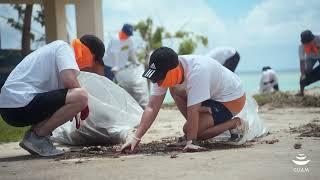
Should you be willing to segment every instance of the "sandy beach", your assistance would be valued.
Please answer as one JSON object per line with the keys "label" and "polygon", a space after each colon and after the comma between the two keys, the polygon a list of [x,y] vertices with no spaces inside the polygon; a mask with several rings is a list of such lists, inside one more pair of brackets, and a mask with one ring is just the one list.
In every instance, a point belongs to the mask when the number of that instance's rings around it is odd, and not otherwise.
{"label": "sandy beach", "polygon": [[[192,153],[183,153],[180,151],[165,151],[153,152],[150,154],[141,152],[134,155],[120,155],[98,156],[71,158],[41,158],[30,155],[19,147],[17,143],[0,144],[0,169],[1,179],[121,179],[230,179],[320,179],[320,139],[319,135],[320,113],[320,108],[304,108],[284,107],[278,108],[267,105],[260,107],[260,115],[264,120],[269,130],[270,134],[262,138],[243,146],[238,147],[221,145],[213,146],[208,152]],[[152,143],[164,141],[169,138],[173,139],[182,135],[181,128],[184,122],[183,118],[177,110],[173,109],[162,109],[156,121],[143,139],[142,144]],[[299,166],[293,162],[299,154],[304,154],[310,162],[306,165]],[[303,134],[310,125],[315,128],[311,134]],[[300,127],[309,123],[309,126]],[[299,137],[301,136],[312,136],[310,137]]]}

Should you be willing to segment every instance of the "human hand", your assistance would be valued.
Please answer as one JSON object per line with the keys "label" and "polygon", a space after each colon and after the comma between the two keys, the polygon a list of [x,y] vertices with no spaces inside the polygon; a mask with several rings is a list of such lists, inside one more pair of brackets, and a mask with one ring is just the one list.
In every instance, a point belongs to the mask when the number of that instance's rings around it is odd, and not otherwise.
{"label": "human hand", "polygon": [[121,152],[125,152],[125,150],[130,149],[132,151],[134,151],[136,147],[137,147],[141,140],[141,139],[134,136],[135,137],[130,138],[121,148]]}
{"label": "human hand", "polygon": [[[76,128],[79,129],[81,124],[80,121],[81,120],[79,119],[84,120],[88,117],[89,113],[89,109],[87,105],[83,110],[74,117],[76,122]],[[70,123],[72,120],[74,119],[70,120]]]}
{"label": "human hand", "polygon": [[[79,129],[80,127],[80,120],[81,112],[79,113],[74,117],[76,122],[76,129]],[[71,121],[72,121],[72,120],[71,119]]]}
{"label": "human hand", "polygon": [[121,69],[117,66],[114,67],[110,70],[114,73],[118,72],[118,71]]}
{"label": "human hand", "polygon": [[187,140],[187,144],[184,148],[183,151],[186,152],[195,152],[208,151],[208,149],[197,145],[192,144],[192,140],[188,141]]}
{"label": "human hand", "polygon": [[80,116],[81,120],[85,120],[89,115],[89,107],[87,106],[81,111]]}

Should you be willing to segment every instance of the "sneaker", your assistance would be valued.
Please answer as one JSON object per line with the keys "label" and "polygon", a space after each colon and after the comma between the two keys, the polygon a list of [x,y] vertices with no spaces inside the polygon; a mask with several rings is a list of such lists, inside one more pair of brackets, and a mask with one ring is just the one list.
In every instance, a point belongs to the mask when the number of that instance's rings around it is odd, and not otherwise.
{"label": "sneaker", "polygon": [[50,140],[50,136],[43,136],[45,137],[37,136],[34,132],[30,131],[28,132],[27,132],[23,140],[19,143],[20,147],[21,147],[26,150],[32,154],[37,154],[41,156],[47,157],[51,156],[55,156],[64,154],[64,151],[56,149],[53,145],[52,141]]}
{"label": "sneaker", "polygon": [[31,133],[31,127],[30,129],[26,131],[23,139],[19,144],[20,147],[26,150],[31,154],[33,155],[37,155],[37,153],[25,147],[23,141],[24,143],[25,139],[29,138],[29,137]]}

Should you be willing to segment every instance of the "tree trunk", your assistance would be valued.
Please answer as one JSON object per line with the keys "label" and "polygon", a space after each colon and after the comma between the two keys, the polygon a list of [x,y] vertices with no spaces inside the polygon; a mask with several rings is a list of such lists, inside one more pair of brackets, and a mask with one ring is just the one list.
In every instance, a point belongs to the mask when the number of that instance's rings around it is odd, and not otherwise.
{"label": "tree trunk", "polygon": [[27,4],[26,7],[24,16],[24,20],[22,34],[22,48],[21,52],[23,57],[27,56],[30,52],[31,50],[30,45],[31,47],[31,35],[30,31],[31,27],[31,22],[32,14],[33,4]]}

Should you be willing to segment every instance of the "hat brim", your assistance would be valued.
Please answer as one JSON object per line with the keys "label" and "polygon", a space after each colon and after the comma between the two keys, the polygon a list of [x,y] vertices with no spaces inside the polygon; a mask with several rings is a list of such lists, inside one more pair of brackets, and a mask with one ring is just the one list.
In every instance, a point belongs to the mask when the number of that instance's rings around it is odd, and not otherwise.
{"label": "hat brim", "polygon": [[150,80],[154,83],[160,80],[164,79],[165,75],[166,74],[164,74],[158,70],[150,68],[148,68],[142,75],[142,77],[146,78]]}

